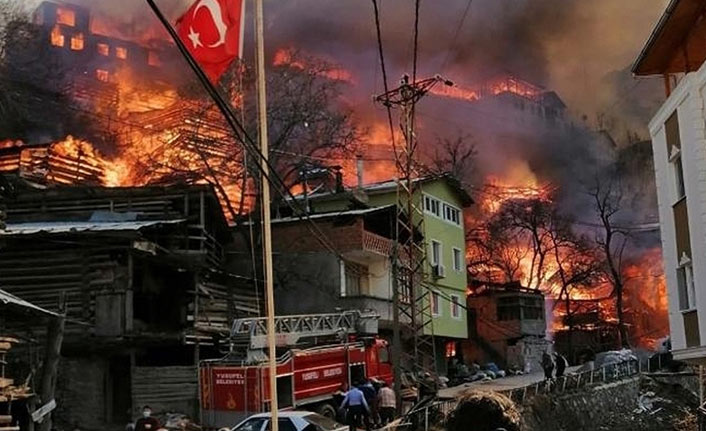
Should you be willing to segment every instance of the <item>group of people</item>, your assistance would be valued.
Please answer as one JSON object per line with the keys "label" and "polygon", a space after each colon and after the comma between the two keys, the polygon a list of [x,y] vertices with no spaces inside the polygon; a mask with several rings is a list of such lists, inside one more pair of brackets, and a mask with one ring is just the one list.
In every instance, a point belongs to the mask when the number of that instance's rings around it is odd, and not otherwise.
{"label": "group of people", "polygon": [[385,382],[379,382],[371,380],[367,380],[360,382],[356,382],[350,389],[343,387],[344,397],[339,408],[344,413],[345,421],[350,427],[352,431],[363,424],[366,430],[370,431],[373,427],[377,428],[386,425],[394,420],[396,408],[396,395],[392,388]]}
{"label": "group of people", "polygon": [[[549,352],[544,352],[542,358],[541,365],[544,371],[545,379],[550,380],[554,378],[559,378],[563,376],[565,372],[568,365],[567,359],[562,355],[558,353],[554,353],[553,357]],[[557,372],[554,375],[554,370]]]}

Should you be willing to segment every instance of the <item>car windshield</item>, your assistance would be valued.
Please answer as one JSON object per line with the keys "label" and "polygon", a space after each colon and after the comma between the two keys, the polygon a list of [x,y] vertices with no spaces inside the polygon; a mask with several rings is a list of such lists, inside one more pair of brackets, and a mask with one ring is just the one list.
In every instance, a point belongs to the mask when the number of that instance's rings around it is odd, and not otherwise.
{"label": "car windshield", "polygon": [[234,431],[261,431],[263,425],[267,420],[267,418],[253,418],[244,422],[237,427],[232,430]]}
{"label": "car windshield", "polygon": [[321,415],[317,414],[311,414],[304,417],[306,421],[313,424],[322,429],[327,430],[333,430],[344,426],[331,419]]}

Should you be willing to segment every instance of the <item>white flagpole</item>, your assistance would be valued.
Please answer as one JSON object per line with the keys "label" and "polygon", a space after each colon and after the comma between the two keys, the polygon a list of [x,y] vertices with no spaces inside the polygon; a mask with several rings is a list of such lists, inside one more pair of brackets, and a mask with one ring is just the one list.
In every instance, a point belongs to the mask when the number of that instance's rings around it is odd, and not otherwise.
{"label": "white flagpole", "polygon": [[269,156],[266,93],[265,65],[264,52],[264,23],[263,0],[255,0],[255,22],[257,57],[256,61],[258,96],[258,114],[260,151],[263,155],[261,177],[263,220],[263,238],[267,317],[267,336],[269,355],[269,378],[271,421],[270,431],[278,431],[278,418],[277,375],[275,341],[275,315],[273,281],[273,266],[271,236],[270,202],[269,169],[266,162]]}

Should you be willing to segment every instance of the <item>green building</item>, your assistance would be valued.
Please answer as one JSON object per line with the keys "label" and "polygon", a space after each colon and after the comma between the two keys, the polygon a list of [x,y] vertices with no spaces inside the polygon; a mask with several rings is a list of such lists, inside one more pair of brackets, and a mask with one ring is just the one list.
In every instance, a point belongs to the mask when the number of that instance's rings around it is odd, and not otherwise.
{"label": "green building", "polygon": [[[437,344],[437,358],[442,358],[445,352],[455,351],[456,342],[467,338],[467,318],[465,308],[466,300],[467,278],[465,259],[466,252],[463,209],[472,204],[472,199],[457,180],[449,174],[421,178],[416,180],[414,197],[415,203],[422,211],[424,219],[420,226],[424,238],[427,255],[425,266],[426,277],[432,285],[432,297],[433,329]],[[307,203],[311,213],[327,213],[355,208],[380,207],[398,203],[397,181],[387,181],[336,192],[316,193],[308,196]],[[419,224],[419,220],[415,220],[415,225]]]}

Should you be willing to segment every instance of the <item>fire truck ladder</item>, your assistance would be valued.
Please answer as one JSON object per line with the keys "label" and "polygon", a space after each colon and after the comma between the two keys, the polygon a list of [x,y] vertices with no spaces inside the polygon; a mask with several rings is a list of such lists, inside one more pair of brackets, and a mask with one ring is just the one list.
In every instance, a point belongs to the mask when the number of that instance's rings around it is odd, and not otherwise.
{"label": "fire truck ladder", "polygon": [[[280,316],[275,318],[276,341],[278,346],[296,346],[302,339],[309,338],[337,336],[343,341],[349,335],[357,333],[375,335],[378,331],[378,323],[379,315],[372,312],[363,312],[355,310],[336,313]],[[256,362],[267,359],[265,351],[267,347],[267,327],[266,318],[246,318],[234,320],[231,331],[231,353],[237,347],[245,347],[247,360]]]}

